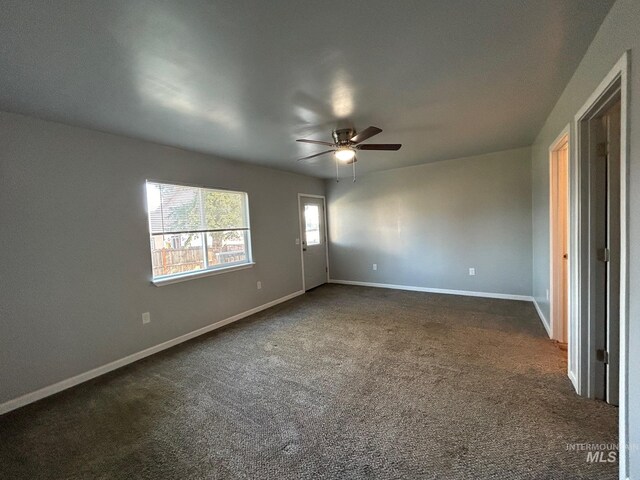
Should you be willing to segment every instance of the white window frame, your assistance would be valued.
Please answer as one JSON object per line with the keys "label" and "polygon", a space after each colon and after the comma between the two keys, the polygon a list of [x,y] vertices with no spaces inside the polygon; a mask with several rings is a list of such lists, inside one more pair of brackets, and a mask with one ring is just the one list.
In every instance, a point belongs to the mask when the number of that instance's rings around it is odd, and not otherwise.
{"label": "white window frame", "polygon": [[[203,259],[205,268],[187,272],[157,276],[153,276],[153,266],[152,251],[150,246],[151,283],[156,286],[162,286],[195,279],[251,268],[255,265],[252,254],[251,229],[250,219],[249,196],[247,192],[216,188],[208,186],[170,181],[147,179],[145,182],[145,200],[147,217],[148,235],[148,240],[158,233],[152,233],[151,224],[150,213],[147,194],[147,187],[148,183],[171,185],[196,188],[219,192],[230,193],[236,193],[244,195],[244,215],[247,227],[231,229],[217,229],[200,231],[202,238]],[[226,231],[235,231],[245,231],[247,261],[229,263],[222,266],[209,266],[208,261],[207,233]],[[191,233],[195,233],[188,231],[177,233],[175,234]]]}

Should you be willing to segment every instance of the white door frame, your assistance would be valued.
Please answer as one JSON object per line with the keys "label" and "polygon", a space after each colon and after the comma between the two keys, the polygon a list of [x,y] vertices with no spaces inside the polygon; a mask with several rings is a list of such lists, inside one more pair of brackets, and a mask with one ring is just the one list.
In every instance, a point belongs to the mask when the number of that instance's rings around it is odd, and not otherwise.
{"label": "white door frame", "polygon": [[304,233],[302,222],[301,220],[303,216],[301,206],[301,197],[308,197],[322,199],[324,208],[323,207],[324,224],[325,228],[324,233],[325,237],[324,241],[325,245],[325,251],[327,270],[326,274],[327,284],[330,278],[329,271],[328,239],[328,232],[327,213],[326,198],[324,195],[320,195],[301,193],[297,193],[298,203],[298,212],[299,230],[300,234],[299,241],[301,261],[302,287],[302,292],[306,291],[305,280],[304,257],[303,245]]}
{"label": "white door frame", "polygon": [[[561,341],[563,325],[561,321],[558,321],[557,314],[559,298],[556,291],[558,287],[554,273],[557,273],[557,260],[555,240],[555,215],[553,212],[554,206],[552,201],[558,193],[553,191],[555,185],[557,187],[557,179],[554,179],[554,166],[557,162],[557,153],[560,147],[566,143],[571,150],[570,124],[567,124],[560,134],[556,138],[549,147],[549,163],[550,169],[549,173],[550,185],[549,209],[550,229],[550,297],[549,301],[550,307],[550,324],[551,338],[555,340]],[[570,328],[567,324],[567,343],[569,343]],[[568,150],[567,167],[570,165],[570,150]],[[569,356],[569,360],[568,372],[571,377],[571,370],[570,366],[571,359]],[[567,270],[570,271],[569,263],[567,263]],[[567,211],[567,219],[569,219],[569,212]],[[568,257],[567,262],[572,260]],[[568,175],[567,182],[570,183]],[[569,195],[568,189],[566,194]],[[567,202],[567,210],[569,206]]]}
{"label": "white door frame", "polygon": [[582,290],[589,280],[587,264],[582,265],[586,257],[585,244],[588,240],[589,230],[588,222],[582,216],[581,206],[588,201],[588,187],[584,180],[584,153],[581,149],[582,141],[581,125],[582,121],[589,118],[592,111],[618,81],[620,82],[621,111],[620,166],[620,239],[620,348],[619,435],[619,453],[620,479],[626,479],[628,470],[628,456],[625,446],[629,444],[628,425],[628,318],[629,279],[628,274],[629,245],[628,238],[628,171],[629,167],[628,114],[629,86],[628,77],[630,54],[625,52],[574,117],[573,127],[574,131],[573,153],[570,157],[570,246],[569,259],[577,259],[570,263],[570,288],[569,319],[578,335],[570,341],[569,349],[577,350],[576,378],[572,379],[579,394],[590,398],[594,398],[595,386],[594,370],[595,358],[595,324],[590,314],[590,300],[586,289]]}

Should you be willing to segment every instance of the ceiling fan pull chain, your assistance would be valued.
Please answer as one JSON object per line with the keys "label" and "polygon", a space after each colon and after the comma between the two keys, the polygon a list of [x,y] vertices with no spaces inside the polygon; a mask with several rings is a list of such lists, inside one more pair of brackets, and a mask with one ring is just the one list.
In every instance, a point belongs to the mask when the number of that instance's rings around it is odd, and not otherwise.
{"label": "ceiling fan pull chain", "polygon": [[336,167],[336,182],[339,183],[339,167],[338,160],[336,157],[335,161]]}
{"label": "ceiling fan pull chain", "polygon": [[353,163],[352,161],[353,171],[353,181],[355,184],[356,180],[356,165],[355,157]]}

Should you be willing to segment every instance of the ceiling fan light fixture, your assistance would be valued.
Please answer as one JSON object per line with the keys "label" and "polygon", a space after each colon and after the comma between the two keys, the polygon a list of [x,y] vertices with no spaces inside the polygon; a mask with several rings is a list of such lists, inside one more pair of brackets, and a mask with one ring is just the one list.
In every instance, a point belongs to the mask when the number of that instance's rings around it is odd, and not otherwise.
{"label": "ceiling fan light fixture", "polygon": [[335,157],[340,161],[347,162],[351,160],[355,157],[355,150],[351,148],[347,147],[340,147],[342,148],[338,148],[335,152]]}

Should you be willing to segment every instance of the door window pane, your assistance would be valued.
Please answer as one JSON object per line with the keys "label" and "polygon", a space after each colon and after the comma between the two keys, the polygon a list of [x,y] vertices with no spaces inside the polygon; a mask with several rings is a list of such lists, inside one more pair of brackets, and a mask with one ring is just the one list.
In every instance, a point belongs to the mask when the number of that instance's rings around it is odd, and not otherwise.
{"label": "door window pane", "polygon": [[305,204],[304,214],[305,222],[305,237],[307,245],[318,245],[321,243],[320,228],[320,215],[319,206],[314,204]]}

